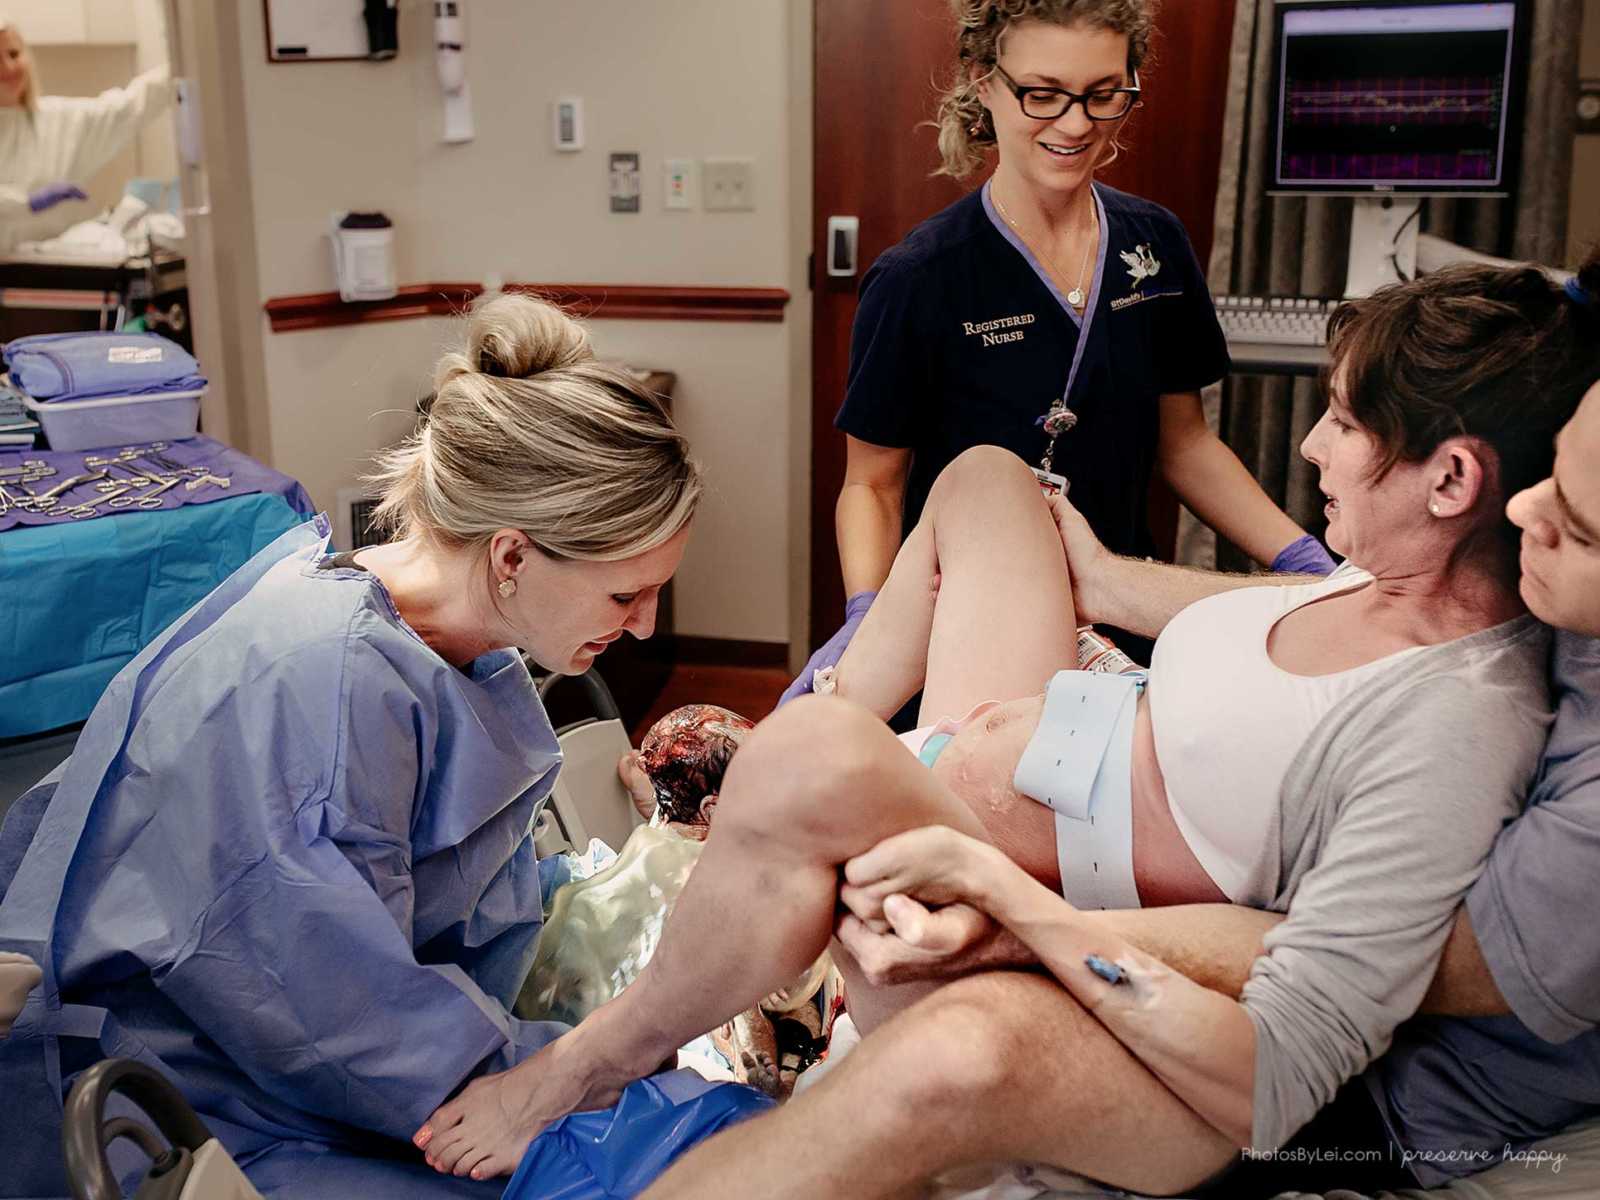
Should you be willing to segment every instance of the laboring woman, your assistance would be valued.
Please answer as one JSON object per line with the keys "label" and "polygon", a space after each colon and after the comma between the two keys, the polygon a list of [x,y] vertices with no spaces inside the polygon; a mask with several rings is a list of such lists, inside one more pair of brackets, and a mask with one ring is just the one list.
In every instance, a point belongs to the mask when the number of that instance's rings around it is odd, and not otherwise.
{"label": "laboring woman", "polygon": [[1180,221],[1160,206],[1096,182],[1095,175],[1118,155],[1118,136],[1136,106],[1154,24],[1155,0],[951,0],[959,30],[957,80],[943,98],[938,119],[942,172],[964,180],[996,156],[993,174],[979,189],[928,220],[877,259],[863,281],[852,341],[848,388],[835,424],[847,435],[847,463],[835,520],[849,617],[844,639],[835,637],[796,683],[803,690],[811,670],[835,663],[920,515],[935,478],[960,452],[980,444],[1000,445],[1037,466],[1053,443],[1052,470],[1069,481],[1071,498],[1107,545],[1119,553],[1151,554],[1145,499],[1155,470],[1196,515],[1264,565],[1307,536],[1268,496],[1204,421],[1199,391],[1227,373],[1228,352],[1202,271]]}
{"label": "laboring woman", "polygon": [[438,1179],[416,1157],[394,1162],[395,1145],[473,1074],[512,1067],[565,1028],[517,1021],[508,1011],[536,954],[542,891],[529,827],[561,764],[557,741],[517,648],[547,672],[582,673],[617,638],[652,634],[658,594],[680,563],[702,486],[699,470],[659,402],[624,372],[595,362],[585,332],[550,304],[507,295],[478,306],[468,321],[466,348],[438,364],[435,400],[421,432],[380,460],[381,516],[399,531],[394,543],[330,555],[325,525],[287,532],[147,647],[108,687],[66,764],[19,801],[0,839],[0,950],[26,954],[46,970],[45,984],[0,1053],[0,1089],[12,1118],[0,1126],[0,1173],[31,1195],[61,1195],[61,1096],[75,1073],[101,1057],[130,1054],[172,1077],[260,1190],[311,1196],[474,1194],[469,1183]]}
{"label": "laboring woman", "polygon": [[[1215,576],[1107,555],[1062,497],[1054,522],[1026,465],[1002,449],[974,448],[945,470],[872,613],[836,671],[838,698],[809,697],[761,722],[729,765],[702,858],[667,917],[656,952],[630,988],[519,1069],[472,1082],[417,1135],[441,1170],[509,1171],[550,1115],[603,1102],[671,1050],[801,971],[839,930],[835,956],[863,1042],[813,1093],[729,1136],[755,1153],[687,1156],[719,1167],[664,1195],[721,1196],[757,1162],[793,1196],[848,1178],[853,1197],[902,1196],[944,1169],[985,1161],[1041,1161],[1141,1193],[1184,1194],[1248,1145],[1275,1150],[1376,1055],[1422,999],[1458,906],[1504,822],[1516,814],[1548,733],[1548,636],[1518,596],[1517,534],[1503,516],[1507,495],[1548,477],[1554,437],[1600,374],[1594,315],[1534,269],[1465,268],[1429,276],[1346,307],[1332,330],[1330,408],[1302,446],[1330,499],[1330,542],[1349,562],[1326,582]],[[961,834],[1042,900],[1012,932],[1039,952],[1051,922],[1097,910],[1227,901],[1286,913],[1241,1005],[1185,980],[1126,991],[1133,1012],[1112,1030],[1147,1066],[1114,1072],[1107,1056],[1074,1057],[1072,1006],[1116,1005],[1082,955],[1121,956],[1114,936],[1081,950],[1062,989],[1039,999],[1032,978],[1009,972],[999,991],[1033,997],[1003,1020],[1038,1033],[1039,1054],[1014,1062],[984,1053],[982,1010],[912,1036],[911,1070],[851,1067],[906,1032],[934,983],[874,986],[851,954],[850,926],[835,923],[841,900],[859,924],[890,919],[887,896],[914,891],[931,905],[954,899],[900,881],[953,858],[941,839]],[[1149,679],[1076,671],[1075,609],[1160,635]],[[1139,582],[1113,589],[1123,605],[1074,603],[1099,559],[1130,564]],[[921,686],[925,729],[908,748],[882,722]],[[855,857],[912,829],[914,849],[875,874]],[[1083,1064],[1098,1063],[1093,1132],[1066,1114],[1085,1092]],[[822,1097],[864,1087],[874,1093],[843,1116]],[[990,1083],[1019,1104],[973,1097]]]}
{"label": "laboring woman", "polygon": [[111,89],[95,97],[40,96],[32,58],[17,26],[0,12],[0,254],[21,242],[53,237],[87,216],[82,205],[89,181],[131,142],[144,126],[167,110],[174,94],[168,70],[164,65],[141,74],[125,87]]}

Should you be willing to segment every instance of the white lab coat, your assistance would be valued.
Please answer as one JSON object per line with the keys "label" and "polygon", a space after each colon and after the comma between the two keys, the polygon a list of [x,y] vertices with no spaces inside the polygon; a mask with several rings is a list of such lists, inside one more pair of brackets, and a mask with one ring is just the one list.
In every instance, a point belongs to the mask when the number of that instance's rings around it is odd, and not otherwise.
{"label": "white lab coat", "polygon": [[53,237],[86,216],[83,208],[68,201],[38,214],[30,213],[27,198],[33,189],[60,181],[86,187],[91,177],[106,165],[134,138],[145,123],[164,112],[171,104],[174,91],[168,67],[162,66],[141,74],[125,87],[110,89],[95,97],[41,96],[34,114],[21,107],[0,108],[0,254],[21,242]]}

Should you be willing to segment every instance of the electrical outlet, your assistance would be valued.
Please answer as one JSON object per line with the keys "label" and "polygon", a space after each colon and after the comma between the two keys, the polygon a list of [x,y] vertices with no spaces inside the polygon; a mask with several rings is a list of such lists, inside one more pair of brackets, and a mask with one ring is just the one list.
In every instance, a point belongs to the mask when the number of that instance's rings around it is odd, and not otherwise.
{"label": "electrical outlet", "polygon": [[703,163],[702,180],[705,195],[704,206],[707,211],[749,211],[755,208],[753,185],[753,160],[740,158],[709,158]]}
{"label": "electrical outlet", "polygon": [[694,206],[693,184],[694,176],[694,161],[690,159],[667,159],[664,163],[664,207],[669,210],[691,210]]}

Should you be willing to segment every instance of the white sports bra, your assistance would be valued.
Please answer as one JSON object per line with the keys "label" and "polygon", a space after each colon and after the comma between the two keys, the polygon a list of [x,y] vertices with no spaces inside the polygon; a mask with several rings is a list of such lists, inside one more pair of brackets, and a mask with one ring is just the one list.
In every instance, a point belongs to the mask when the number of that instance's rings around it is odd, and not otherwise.
{"label": "white sports bra", "polygon": [[1340,701],[1378,672],[1422,648],[1407,649],[1350,670],[1319,676],[1301,676],[1277,667],[1268,654],[1268,634],[1283,616],[1313,601],[1359,588],[1373,581],[1369,573],[1347,565],[1321,582],[1305,585],[1245,588],[1213,596],[1189,606],[1170,622],[1157,641],[1152,660],[1149,700],[1155,745],[1175,823],[1205,870],[1232,902],[1260,907],[1273,897],[1242,894],[1279,811],[1282,783],[1310,734]]}

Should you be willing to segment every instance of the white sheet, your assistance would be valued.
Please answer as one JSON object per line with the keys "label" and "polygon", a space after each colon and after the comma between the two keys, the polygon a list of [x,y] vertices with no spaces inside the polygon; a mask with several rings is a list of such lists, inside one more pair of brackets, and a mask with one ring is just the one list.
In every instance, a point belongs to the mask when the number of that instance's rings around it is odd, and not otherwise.
{"label": "white sheet", "polygon": [[178,249],[186,233],[182,220],[171,213],[152,212],[144,202],[132,196],[124,196],[116,207],[100,216],[73,226],[58,236],[43,240],[21,242],[7,253],[6,260],[18,262],[117,267],[131,259],[146,257],[153,249]]}

